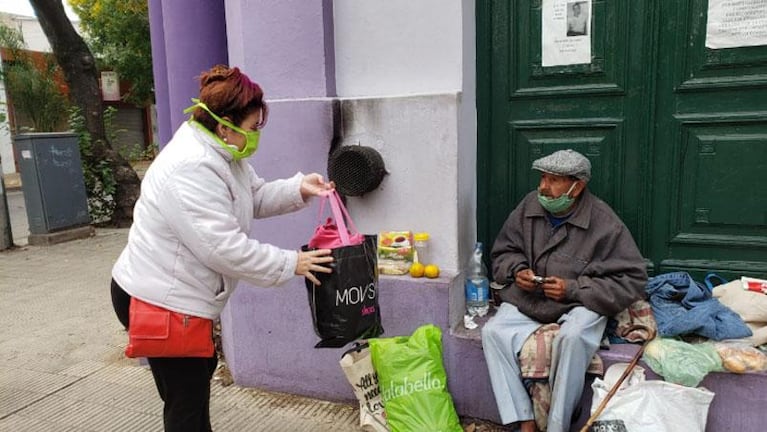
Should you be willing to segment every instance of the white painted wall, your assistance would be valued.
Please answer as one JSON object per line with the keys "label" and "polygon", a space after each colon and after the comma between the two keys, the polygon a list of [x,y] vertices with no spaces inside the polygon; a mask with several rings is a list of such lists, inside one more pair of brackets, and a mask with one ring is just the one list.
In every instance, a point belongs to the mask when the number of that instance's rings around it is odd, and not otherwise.
{"label": "white painted wall", "polygon": [[333,4],[334,12],[336,81],[338,95],[344,97],[402,95],[453,92],[461,89],[462,9],[462,0],[335,0]]}
{"label": "white painted wall", "polygon": [[457,165],[456,94],[355,99],[342,99],[342,126],[344,145],[364,145],[374,148],[381,154],[388,172],[377,189],[360,197],[350,197],[347,203],[350,213],[358,228],[365,233],[377,233],[383,231],[397,231],[430,232],[430,260],[445,270],[457,271],[459,267],[456,236],[459,222],[457,206]]}
{"label": "white painted wall", "polygon": [[[17,17],[17,21],[22,31],[27,49],[33,51],[48,52],[52,51],[49,43],[36,17]],[[78,25],[75,23],[75,29],[78,30]]]}
{"label": "white painted wall", "polygon": [[[10,27],[21,31],[25,41],[26,49],[33,51],[47,52],[51,52],[51,47],[35,15],[24,15],[5,13],[0,12],[0,22]],[[80,34],[79,19],[70,17],[76,31]]]}
{"label": "white painted wall", "polygon": [[[377,190],[358,198],[350,198],[348,204],[352,216],[363,233],[390,230],[428,231],[432,236],[431,253],[436,263],[447,273],[459,273],[476,237],[476,129],[474,0],[334,0],[334,10],[336,87],[342,103],[342,125],[344,144],[359,144],[371,146],[380,152],[390,173]],[[459,310],[450,314],[460,316]]]}

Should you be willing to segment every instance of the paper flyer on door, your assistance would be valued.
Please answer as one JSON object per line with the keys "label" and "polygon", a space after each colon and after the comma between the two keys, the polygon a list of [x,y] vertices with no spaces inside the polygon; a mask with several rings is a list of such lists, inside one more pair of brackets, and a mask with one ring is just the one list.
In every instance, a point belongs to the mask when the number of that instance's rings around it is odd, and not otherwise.
{"label": "paper flyer on door", "polygon": [[587,64],[591,62],[591,26],[592,0],[569,1],[565,0],[542,0],[542,66],[546,67],[576,64]]}
{"label": "paper flyer on door", "polygon": [[763,0],[709,0],[706,39],[706,47],[712,49],[730,48],[752,46],[767,45],[767,1]]}

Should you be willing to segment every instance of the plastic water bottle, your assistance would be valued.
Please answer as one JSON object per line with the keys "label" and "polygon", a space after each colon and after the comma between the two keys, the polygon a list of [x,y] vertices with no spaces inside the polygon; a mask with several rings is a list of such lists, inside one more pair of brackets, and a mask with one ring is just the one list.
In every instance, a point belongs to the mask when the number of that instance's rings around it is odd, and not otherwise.
{"label": "plastic water bottle", "polygon": [[487,275],[487,271],[482,259],[482,243],[477,241],[472,254],[468,261],[466,269],[465,289],[465,293],[467,313],[470,316],[483,316],[487,314],[489,307],[489,280]]}

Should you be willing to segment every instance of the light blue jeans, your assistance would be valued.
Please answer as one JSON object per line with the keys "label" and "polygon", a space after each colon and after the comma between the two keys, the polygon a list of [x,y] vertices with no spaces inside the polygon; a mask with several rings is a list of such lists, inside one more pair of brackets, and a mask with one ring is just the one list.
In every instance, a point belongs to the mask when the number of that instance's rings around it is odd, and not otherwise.
{"label": "light blue jeans", "polygon": [[[560,329],[552,344],[552,360],[549,379],[552,397],[548,420],[548,432],[563,432],[569,430],[571,417],[583,390],[586,372],[591,359],[599,347],[608,319],[583,307],[576,307],[558,319]],[[482,329],[482,344],[496,401],[503,424],[506,424],[534,419],[532,403],[522,381],[520,371],[518,355],[527,338],[542,325],[518,311],[516,307],[508,303],[503,303],[494,317],[490,319]]]}

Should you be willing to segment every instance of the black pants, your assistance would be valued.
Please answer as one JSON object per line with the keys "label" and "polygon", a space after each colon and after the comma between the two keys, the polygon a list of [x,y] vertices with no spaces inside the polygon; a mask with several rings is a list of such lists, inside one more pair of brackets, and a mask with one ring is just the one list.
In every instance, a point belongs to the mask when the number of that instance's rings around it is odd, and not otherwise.
{"label": "black pants", "polygon": [[[217,365],[218,360],[215,352],[212,358],[149,358],[148,361],[160,396],[164,403],[164,427],[166,432],[207,432],[211,431],[209,411],[210,389],[210,381]],[[129,325],[129,306],[131,297],[112,279],[111,286],[112,303],[118,318],[123,325],[127,329]]]}

